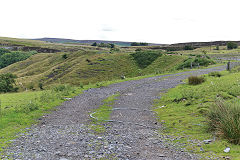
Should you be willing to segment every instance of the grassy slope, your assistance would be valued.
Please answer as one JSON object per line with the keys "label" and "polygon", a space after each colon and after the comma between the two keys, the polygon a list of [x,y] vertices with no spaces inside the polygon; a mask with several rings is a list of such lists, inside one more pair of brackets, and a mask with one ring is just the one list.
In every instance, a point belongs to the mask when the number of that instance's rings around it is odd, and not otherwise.
{"label": "grassy slope", "polygon": [[[64,53],[43,53],[37,54],[24,61],[19,62],[9,66],[1,70],[0,69],[0,73],[5,73],[10,72],[15,74],[19,77],[16,81],[20,84],[23,84],[24,88],[28,87],[29,84],[32,83],[37,87],[38,82],[41,80],[46,84],[59,83],[67,83],[77,85],[81,83],[85,84],[118,79],[123,75],[127,77],[135,77],[137,76],[164,72],[173,70],[175,66],[182,62],[185,58],[184,56],[170,55],[165,55],[160,57],[145,69],[140,69],[132,58],[128,53],[101,54],[91,51],[78,51],[80,52],[68,53],[68,59],[61,58]],[[90,62],[85,61],[88,59]]]}
{"label": "grassy slope", "polygon": [[[213,139],[213,135],[207,131],[206,116],[208,112],[208,108],[214,103],[217,97],[221,97],[228,101],[236,101],[239,99],[238,95],[240,95],[240,88],[239,83],[240,77],[240,73],[228,74],[230,73],[224,72],[225,76],[218,78],[206,76],[207,81],[200,85],[195,86],[191,86],[187,84],[180,85],[176,88],[172,89],[159,100],[156,104],[156,111],[159,117],[159,121],[163,123],[166,128],[165,129],[166,134],[170,134],[181,138],[175,141],[178,142],[182,142],[187,144],[187,148],[193,152],[201,154],[205,156],[209,156],[230,157],[233,159],[240,159],[240,146],[231,144],[224,140],[218,138],[213,142],[209,144],[202,144],[203,140],[209,139]],[[231,151],[228,153],[224,153],[223,151],[226,147],[230,147]],[[157,106],[162,106],[164,105],[167,107],[161,108]],[[205,151],[199,151],[201,147]],[[201,146],[197,145],[201,144]]]}

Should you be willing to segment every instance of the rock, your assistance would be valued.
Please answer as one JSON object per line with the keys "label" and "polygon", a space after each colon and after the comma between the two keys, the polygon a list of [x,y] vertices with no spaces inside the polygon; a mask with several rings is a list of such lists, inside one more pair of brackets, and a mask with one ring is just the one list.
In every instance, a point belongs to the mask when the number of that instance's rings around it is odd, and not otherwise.
{"label": "rock", "polygon": [[163,154],[157,154],[158,157],[167,157]]}
{"label": "rock", "polygon": [[63,158],[58,159],[61,160],[67,160],[69,159]]}
{"label": "rock", "polygon": [[227,153],[230,151],[230,148],[228,147],[224,149],[224,152]]}
{"label": "rock", "polygon": [[212,140],[208,139],[210,140],[204,140],[203,142],[206,144],[208,144],[212,142]]}

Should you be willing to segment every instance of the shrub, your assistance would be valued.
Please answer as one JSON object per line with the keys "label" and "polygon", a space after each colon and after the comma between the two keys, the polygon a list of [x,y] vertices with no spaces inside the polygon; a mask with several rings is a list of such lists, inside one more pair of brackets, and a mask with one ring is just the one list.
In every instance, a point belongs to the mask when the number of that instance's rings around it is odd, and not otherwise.
{"label": "shrub", "polygon": [[30,83],[28,87],[30,90],[34,90],[34,84],[32,83],[31,84]]}
{"label": "shrub", "polygon": [[63,59],[67,59],[68,58],[67,54],[63,54],[62,57]]}
{"label": "shrub", "polygon": [[187,59],[181,64],[177,67],[177,69],[190,68],[191,66],[191,62],[193,66],[208,66],[210,64],[215,64],[215,62],[214,61],[209,58],[211,57],[198,55],[195,57],[190,57]]}
{"label": "shrub", "polygon": [[210,131],[215,131],[215,132],[218,136],[226,139],[230,142],[236,144],[240,144],[240,126],[239,128],[240,122],[240,103],[238,102],[233,103],[227,102],[222,101],[224,100],[219,99],[211,108],[210,106],[210,111],[208,115],[208,124]]}
{"label": "shrub", "polygon": [[188,84],[193,85],[197,85],[203,83],[205,81],[204,77],[200,76],[191,76],[189,77],[188,78]]}
{"label": "shrub", "polygon": [[6,53],[10,53],[11,51],[7,49],[4,48],[0,48],[0,56],[1,56]]}
{"label": "shrub", "polygon": [[17,76],[10,73],[5,73],[7,74],[0,74],[0,92],[5,92],[3,93],[10,92],[14,92],[18,90],[17,86],[16,88],[15,86],[14,88],[15,80],[17,77]]}
{"label": "shrub", "polygon": [[41,81],[40,83],[39,81],[38,86],[41,90],[45,89],[43,87],[43,83]]}
{"label": "shrub", "polygon": [[227,49],[229,50],[238,48],[238,44],[233,42],[228,42],[227,45]]}
{"label": "shrub", "polygon": [[216,72],[212,72],[208,74],[209,76],[216,77],[221,77],[223,75],[219,72],[215,71]]}
{"label": "shrub", "polygon": [[151,64],[154,61],[159,57],[162,56],[162,53],[158,51],[138,51],[132,54],[131,55],[139,66],[140,68],[144,68]]}
{"label": "shrub", "polygon": [[136,42],[132,42],[131,45],[132,46],[148,46],[148,43],[140,42],[141,43]]}
{"label": "shrub", "polygon": [[191,47],[193,46],[187,45],[185,47],[184,45],[184,50],[193,50],[195,48]]}
{"label": "shrub", "polygon": [[18,105],[15,109],[16,112],[21,112],[28,113],[39,109],[39,104],[38,104],[35,102],[29,102],[29,103],[19,106]]}
{"label": "shrub", "polygon": [[97,43],[95,42],[90,46],[97,46]]}

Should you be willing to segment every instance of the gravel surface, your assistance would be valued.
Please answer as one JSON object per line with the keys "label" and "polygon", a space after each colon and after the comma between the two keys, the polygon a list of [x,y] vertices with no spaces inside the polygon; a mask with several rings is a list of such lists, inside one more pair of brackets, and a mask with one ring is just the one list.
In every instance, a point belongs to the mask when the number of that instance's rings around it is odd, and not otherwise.
{"label": "gravel surface", "polygon": [[[225,69],[225,65],[213,68],[191,71],[181,73],[165,75],[142,79],[143,80],[128,81],[104,87],[94,89],[90,89],[69,101],[64,102],[61,106],[57,107],[57,110],[43,117],[38,124],[34,125],[25,133],[20,134],[18,139],[12,140],[12,144],[6,151],[5,155],[1,159],[21,159],[52,160],[109,159],[120,159],[125,160],[129,159],[144,160],[156,160],[160,159],[169,160],[199,159],[199,156],[186,152],[181,144],[174,144],[168,141],[174,140],[173,137],[161,135],[159,131],[162,125],[156,122],[155,114],[151,110],[154,99],[158,99],[161,92],[166,92],[167,89],[172,88],[179,84],[191,74],[197,75],[206,74],[213,71],[221,71]],[[103,100],[116,93],[120,93],[119,99],[115,101],[114,108],[121,108],[112,112],[111,117],[112,122],[105,122],[106,133],[98,134],[92,131],[89,126],[91,120],[89,116],[93,109],[97,108],[101,105]]]}

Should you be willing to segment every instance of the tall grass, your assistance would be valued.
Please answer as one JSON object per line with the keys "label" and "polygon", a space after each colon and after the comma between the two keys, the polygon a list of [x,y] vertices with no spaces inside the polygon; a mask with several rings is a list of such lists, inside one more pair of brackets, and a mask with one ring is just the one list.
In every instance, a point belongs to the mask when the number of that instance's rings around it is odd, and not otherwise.
{"label": "tall grass", "polygon": [[217,135],[226,139],[230,142],[236,144],[240,144],[240,101],[234,102],[226,102],[220,99],[211,107],[210,108],[210,112],[208,116],[209,121],[208,122],[208,123],[210,130],[215,131]]}
{"label": "tall grass", "polygon": [[200,76],[191,76],[189,77],[188,78],[188,83],[191,85],[197,85],[203,83],[205,81],[204,77]]}

